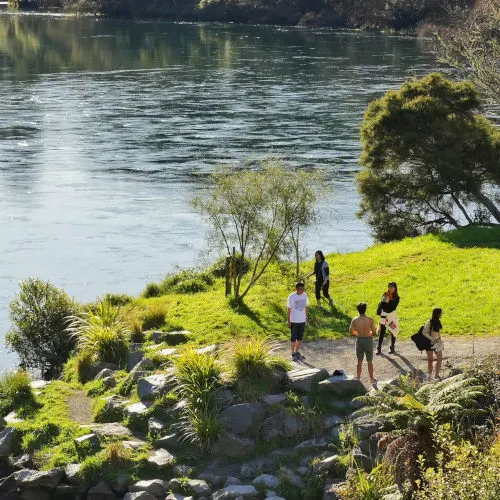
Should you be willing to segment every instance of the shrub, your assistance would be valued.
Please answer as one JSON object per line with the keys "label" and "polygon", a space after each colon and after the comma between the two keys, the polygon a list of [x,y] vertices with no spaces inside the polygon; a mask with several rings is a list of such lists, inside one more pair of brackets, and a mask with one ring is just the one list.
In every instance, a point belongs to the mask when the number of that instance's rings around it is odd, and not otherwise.
{"label": "shrub", "polygon": [[345,486],[339,489],[339,495],[342,500],[383,500],[384,496],[389,488],[394,484],[394,479],[389,468],[384,464],[380,464],[369,473],[364,472],[358,468],[350,470],[346,477],[347,480]]}
{"label": "shrub", "polygon": [[188,294],[201,292],[207,290],[209,286],[213,286],[215,277],[210,270],[206,271],[202,271],[193,268],[179,271],[178,273],[170,274],[160,283],[152,283],[148,284],[142,296],[146,298],[158,297],[162,295],[166,295],[172,293]]}
{"label": "shrub", "polygon": [[63,378],[66,382],[73,383],[87,383],[87,374],[89,369],[95,362],[95,355],[88,351],[81,351],[69,359],[65,365],[63,371]]}
{"label": "shrub", "polygon": [[119,310],[115,308],[108,302],[104,300],[100,300],[94,313],[90,308],[82,317],[72,316],[68,330],[77,341],[77,347],[80,352],[87,352],[95,355],[100,361],[121,364],[124,362],[128,353],[128,337],[129,331],[121,322],[119,318]]}
{"label": "shrub", "polygon": [[63,366],[75,346],[75,340],[68,335],[66,328],[68,323],[67,318],[77,313],[78,308],[76,304],[64,291],[57,288],[49,282],[33,278],[20,282],[18,295],[10,304],[10,318],[13,325],[6,337],[6,345],[19,355],[22,368],[39,370],[46,379],[58,376],[61,372]]}
{"label": "shrub", "polygon": [[133,297],[130,296],[126,294],[111,293],[107,293],[104,297],[104,301],[108,302],[111,306],[116,307],[122,307],[128,304],[134,300]]}
{"label": "shrub", "polygon": [[146,298],[157,297],[161,295],[160,289],[158,285],[155,283],[149,283],[146,287],[145,291],[143,292],[142,296]]}
{"label": "shrub", "polygon": [[167,305],[161,302],[157,301],[152,301],[147,304],[145,309],[140,313],[141,326],[141,330],[144,331],[161,328],[166,324],[168,307]]}
{"label": "shrub", "polygon": [[106,399],[107,398],[100,398],[93,401],[92,405],[92,409],[94,414],[94,421],[99,423],[114,422],[120,422],[124,417],[124,408],[122,405],[111,407]]}
{"label": "shrub", "polygon": [[36,403],[30,383],[30,379],[27,373],[23,371],[18,371],[5,374],[0,379],[0,416],[3,416],[15,409],[20,417],[22,417],[31,411],[36,407]]}

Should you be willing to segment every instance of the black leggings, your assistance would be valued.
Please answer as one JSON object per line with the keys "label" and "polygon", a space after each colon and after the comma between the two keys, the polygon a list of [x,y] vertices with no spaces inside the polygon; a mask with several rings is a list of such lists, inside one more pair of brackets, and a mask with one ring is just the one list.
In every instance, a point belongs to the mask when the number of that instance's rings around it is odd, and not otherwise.
{"label": "black leggings", "polygon": [[[386,333],[386,326],[384,325],[380,325],[380,331],[378,343],[378,348],[380,349],[382,346],[383,340]],[[391,335],[391,347],[394,347],[396,339],[394,335],[392,333]]]}
{"label": "black leggings", "polygon": [[323,285],[321,281],[317,280],[316,279],[315,288],[316,299],[319,300],[321,299],[321,291],[323,291],[323,296],[324,294],[325,298],[330,299],[329,290],[329,281],[328,281]]}

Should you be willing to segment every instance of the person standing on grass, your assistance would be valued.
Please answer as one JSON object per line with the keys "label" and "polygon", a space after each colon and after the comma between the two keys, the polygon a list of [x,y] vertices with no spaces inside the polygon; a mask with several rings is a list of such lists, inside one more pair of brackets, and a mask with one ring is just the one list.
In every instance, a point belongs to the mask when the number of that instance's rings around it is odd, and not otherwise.
{"label": "person standing on grass", "polygon": [[355,317],[351,322],[350,329],[350,334],[356,337],[357,374],[357,379],[360,380],[362,369],[363,359],[366,357],[367,366],[371,384],[375,387],[376,383],[376,379],[374,378],[373,355],[373,336],[376,330],[375,322],[374,319],[366,315],[367,304],[362,302],[357,305],[359,316]]}
{"label": "person standing on grass", "polygon": [[440,308],[433,309],[431,318],[425,325],[422,332],[422,335],[429,339],[431,343],[431,348],[426,350],[428,365],[428,374],[427,379],[429,382],[432,378],[433,371],[434,351],[436,354],[435,380],[441,380],[440,374],[443,356],[443,349],[444,345],[442,341],[440,331],[442,328],[441,320],[442,314],[442,309]]}
{"label": "person standing on grass", "polygon": [[291,346],[292,360],[297,360],[304,359],[304,356],[299,351],[303,340],[308,313],[309,303],[308,295],[305,291],[305,287],[304,282],[300,281],[296,283],[296,291],[289,296],[287,302],[287,319],[288,327],[291,332]]}
{"label": "person standing on grass", "polygon": [[317,250],[315,253],[315,260],[314,271],[305,276],[306,278],[314,274],[316,278],[315,285],[315,293],[318,306],[321,307],[321,292],[323,292],[324,297],[329,301],[329,305],[333,308],[334,303],[332,298],[330,297],[329,290],[330,281],[329,266],[321,250]]}
{"label": "person standing on grass", "polygon": [[396,282],[389,282],[388,286],[388,290],[384,293],[377,309],[377,313],[380,317],[379,326],[379,337],[377,351],[377,355],[381,354],[383,340],[387,329],[391,334],[391,341],[389,353],[394,355],[395,351],[395,347],[396,335],[399,331],[398,319],[396,311],[400,300],[398,293]]}

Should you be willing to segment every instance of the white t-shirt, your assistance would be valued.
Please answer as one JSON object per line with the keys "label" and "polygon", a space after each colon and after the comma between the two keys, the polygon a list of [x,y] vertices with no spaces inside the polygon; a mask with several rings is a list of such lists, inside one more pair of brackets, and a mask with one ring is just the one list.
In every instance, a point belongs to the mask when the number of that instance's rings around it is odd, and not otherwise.
{"label": "white t-shirt", "polygon": [[306,291],[299,295],[295,292],[288,297],[287,308],[291,308],[290,321],[292,323],[306,323],[306,308],[309,304],[309,300]]}

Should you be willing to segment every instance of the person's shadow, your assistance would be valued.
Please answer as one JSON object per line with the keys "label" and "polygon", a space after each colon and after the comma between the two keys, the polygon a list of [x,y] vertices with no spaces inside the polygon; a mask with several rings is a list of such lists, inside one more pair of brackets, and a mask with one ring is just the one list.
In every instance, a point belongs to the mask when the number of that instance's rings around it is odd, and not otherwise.
{"label": "person's shadow", "polygon": [[[401,373],[405,373],[408,371],[416,372],[417,368],[404,356],[397,352],[393,353],[395,354],[390,355],[384,354],[382,352],[381,356],[386,359]],[[395,356],[399,358],[405,363],[406,367],[405,367],[393,358]]]}

